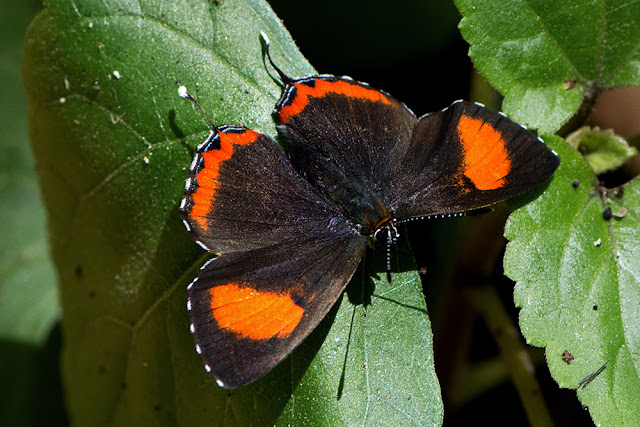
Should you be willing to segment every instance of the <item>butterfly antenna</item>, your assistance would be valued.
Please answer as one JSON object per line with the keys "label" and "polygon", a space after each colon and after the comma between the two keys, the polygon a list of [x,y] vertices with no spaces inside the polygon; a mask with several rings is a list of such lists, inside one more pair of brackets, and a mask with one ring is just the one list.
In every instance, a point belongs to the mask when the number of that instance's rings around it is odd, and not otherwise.
{"label": "butterfly antenna", "polygon": [[391,248],[392,242],[390,238],[387,239],[386,268],[386,275],[388,283],[392,283],[391,268]]}
{"label": "butterfly antenna", "polygon": [[378,233],[384,232],[385,237],[386,241],[386,274],[387,280],[390,284],[392,282],[391,271],[391,246],[397,243],[399,236],[396,225],[398,221],[393,220],[377,229],[374,233],[373,237],[377,240],[378,238]]}
{"label": "butterfly antenna", "polygon": [[288,84],[286,83],[290,83],[294,80],[288,76],[277,66],[275,64],[271,57],[270,52],[270,41],[268,37],[265,33],[261,31],[260,35],[263,47],[264,47],[267,58],[273,68],[275,69],[283,83]]}
{"label": "butterfly antenna", "polygon": [[211,130],[215,131],[217,129],[208,115],[195,98],[188,93],[185,86],[180,86],[178,89],[178,95],[183,98],[187,99],[193,103],[204,115],[207,120]]}
{"label": "butterfly antenna", "polygon": [[408,223],[412,221],[417,221],[433,219],[439,219],[459,217],[477,216],[492,212],[495,210],[491,207],[482,207],[468,211],[449,214],[440,214],[416,217],[407,218],[395,221],[398,224]]}

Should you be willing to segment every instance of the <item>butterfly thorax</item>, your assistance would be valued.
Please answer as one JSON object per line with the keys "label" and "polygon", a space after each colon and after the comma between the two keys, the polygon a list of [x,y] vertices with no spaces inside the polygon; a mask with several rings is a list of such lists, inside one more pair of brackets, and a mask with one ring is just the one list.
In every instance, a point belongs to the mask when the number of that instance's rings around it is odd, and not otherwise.
{"label": "butterfly thorax", "polygon": [[343,216],[355,226],[362,235],[371,236],[384,224],[390,220],[391,216],[383,203],[383,199],[371,184],[364,183],[360,178],[353,175],[348,170],[338,167],[332,159],[313,149],[298,145],[291,152],[292,162],[298,171],[333,204],[339,207]]}
{"label": "butterfly thorax", "polygon": [[334,183],[329,193],[329,197],[339,206],[340,206],[344,216],[356,225],[362,235],[371,236],[384,224],[389,221],[390,216],[379,195],[356,180],[347,178]]}

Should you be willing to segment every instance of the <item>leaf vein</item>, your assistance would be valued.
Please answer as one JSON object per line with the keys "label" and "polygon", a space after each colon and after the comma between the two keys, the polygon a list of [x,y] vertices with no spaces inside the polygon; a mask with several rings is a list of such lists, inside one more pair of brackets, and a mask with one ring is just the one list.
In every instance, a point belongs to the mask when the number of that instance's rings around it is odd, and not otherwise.
{"label": "leaf vein", "polygon": [[[611,78],[615,77],[619,73],[621,69],[628,65],[633,57],[637,54],[640,49],[640,38],[636,43],[634,47],[630,49],[626,60],[620,62],[620,64],[616,67],[612,73],[610,73]],[[608,13],[611,13],[620,9],[624,7],[628,7],[634,3],[636,3],[640,0],[635,0],[621,5],[616,8],[609,11]],[[603,1],[605,0],[600,0]]]}
{"label": "leaf vein", "polygon": [[581,75],[575,67],[575,66],[569,58],[567,54],[554,37],[552,37],[551,33],[545,25],[541,15],[537,14],[531,5],[529,0],[524,0],[523,4],[524,3],[541,27],[551,43],[555,46],[559,54],[564,58],[565,62],[573,72],[575,76],[579,77],[583,80]]}

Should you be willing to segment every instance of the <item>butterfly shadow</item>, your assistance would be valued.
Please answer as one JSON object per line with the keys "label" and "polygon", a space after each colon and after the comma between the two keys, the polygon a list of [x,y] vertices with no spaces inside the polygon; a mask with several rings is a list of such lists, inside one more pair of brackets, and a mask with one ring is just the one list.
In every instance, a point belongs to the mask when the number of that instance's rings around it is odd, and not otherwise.
{"label": "butterfly shadow", "polygon": [[[367,249],[363,259],[346,289],[345,294],[349,302],[353,307],[347,343],[343,359],[342,371],[337,389],[336,399],[341,400],[344,390],[348,363],[353,334],[353,328],[356,320],[357,308],[362,306],[361,315],[366,317],[368,307],[374,304],[376,300],[390,302],[406,309],[419,311],[426,314],[426,310],[399,300],[385,296],[386,291],[398,285],[398,282],[402,280],[397,274],[418,270],[416,266],[408,240],[403,232],[399,241],[390,247],[384,242],[378,242],[371,247]],[[391,282],[388,282],[387,257],[390,253],[391,257]],[[375,292],[378,286],[381,292]]]}

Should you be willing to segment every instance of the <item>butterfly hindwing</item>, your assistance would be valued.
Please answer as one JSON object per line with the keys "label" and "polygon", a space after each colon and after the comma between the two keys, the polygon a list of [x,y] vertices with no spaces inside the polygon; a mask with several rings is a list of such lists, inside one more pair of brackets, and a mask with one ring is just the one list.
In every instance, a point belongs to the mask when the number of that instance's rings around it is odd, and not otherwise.
{"label": "butterfly hindwing", "polygon": [[189,306],[192,324],[191,329],[206,368],[224,388],[233,388],[260,378],[288,355],[320,322],[339,297],[359,264],[368,239],[363,236],[348,233],[337,224],[332,230],[307,237],[306,239],[266,248],[232,254],[215,258],[203,267],[198,277],[189,287]]}

